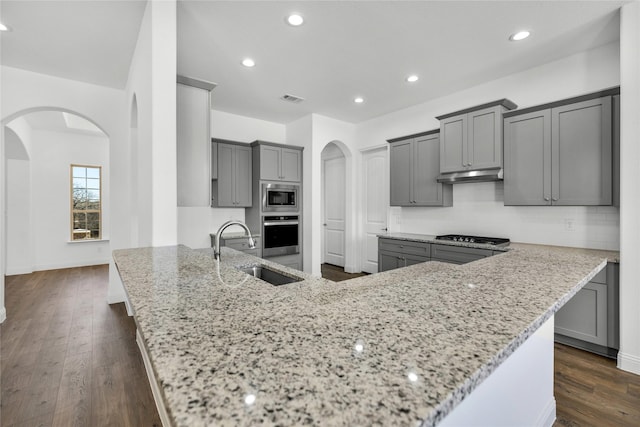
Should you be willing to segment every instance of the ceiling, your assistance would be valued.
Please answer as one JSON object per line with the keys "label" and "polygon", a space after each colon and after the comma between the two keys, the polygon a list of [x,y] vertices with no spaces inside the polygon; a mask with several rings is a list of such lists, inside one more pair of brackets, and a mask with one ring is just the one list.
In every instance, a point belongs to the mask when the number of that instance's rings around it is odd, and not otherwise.
{"label": "ceiling", "polygon": [[[310,113],[316,113],[353,123],[357,123],[585,50],[619,40],[619,7],[627,1],[211,1],[180,1],[178,5],[178,74],[218,83],[213,93],[213,109],[286,124]],[[14,31],[2,35],[2,64],[116,88],[124,88],[145,5],[144,1],[24,1],[1,0],[2,21],[12,27]],[[307,21],[300,27],[291,27],[283,21],[292,10],[301,13]],[[522,42],[509,42],[508,36],[522,28],[530,29],[532,36]],[[303,102],[294,105],[279,99],[285,93],[305,98]],[[248,55],[256,61],[256,67],[246,69],[239,62]],[[419,74],[420,80],[412,85],[405,81],[406,75]],[[354,96],[362,96],[366,102],[359,104],[353,102]]]}

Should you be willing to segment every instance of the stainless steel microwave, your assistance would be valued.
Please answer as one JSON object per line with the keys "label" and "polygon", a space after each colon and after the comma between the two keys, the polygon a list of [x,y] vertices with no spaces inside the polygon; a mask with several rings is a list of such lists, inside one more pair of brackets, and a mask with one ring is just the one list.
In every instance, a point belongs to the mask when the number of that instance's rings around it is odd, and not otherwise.
{"label": "stainless steel microwave", "polygon": [[264,183],[262,186],[262,212],[299,212],[299,203],[300,185],[288,185],[273,183]]}

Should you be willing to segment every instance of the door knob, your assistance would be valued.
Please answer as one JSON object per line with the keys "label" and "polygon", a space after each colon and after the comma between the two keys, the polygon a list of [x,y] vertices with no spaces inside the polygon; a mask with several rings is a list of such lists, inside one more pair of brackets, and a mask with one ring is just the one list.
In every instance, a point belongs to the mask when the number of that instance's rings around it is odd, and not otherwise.
{"label": "door knob", "polygon": [[388,231],[388,228],[386,227],[384,228],[382,228],[381,231]]}
{"label": "door knob", "polygon": [[322,225],[326,227],[328,225],[325,223]]}

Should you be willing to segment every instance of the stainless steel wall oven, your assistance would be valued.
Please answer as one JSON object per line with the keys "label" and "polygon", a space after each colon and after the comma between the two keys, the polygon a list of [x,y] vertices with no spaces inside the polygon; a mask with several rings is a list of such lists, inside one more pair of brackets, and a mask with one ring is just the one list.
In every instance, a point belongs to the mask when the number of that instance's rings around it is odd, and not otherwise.
{"label": "stainless steel wall oven", "polygon": [[291,216],[264,216],[262,226],[263,248],[262,253],[264,257],[294,254],[298,254],[300,250],[299,242],[300,228],[299,216],[295,215]]}

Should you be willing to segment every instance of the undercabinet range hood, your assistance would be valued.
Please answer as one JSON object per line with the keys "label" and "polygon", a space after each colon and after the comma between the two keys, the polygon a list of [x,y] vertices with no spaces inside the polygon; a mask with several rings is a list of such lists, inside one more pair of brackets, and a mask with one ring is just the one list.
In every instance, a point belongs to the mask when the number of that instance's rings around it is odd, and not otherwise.
{"label": "undercabinet range hood", "polygon": [[503,179],[503,168],[493,168],[495,169],[475,170],[460,172],[446,173],[442,174],[437,177],[437,183],[453,184],[475,182],[502,181]]}

